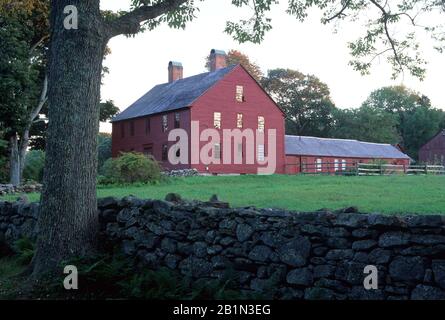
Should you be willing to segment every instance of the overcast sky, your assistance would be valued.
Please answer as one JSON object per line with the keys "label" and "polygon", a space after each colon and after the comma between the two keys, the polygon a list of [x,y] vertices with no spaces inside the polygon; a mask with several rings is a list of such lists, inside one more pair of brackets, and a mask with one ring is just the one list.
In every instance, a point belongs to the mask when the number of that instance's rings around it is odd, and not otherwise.
{"label": "overcast sky", "polygon": [[[170,60],[182,62],[184,69],[184,77],[191,76],[205,71],[204,60],[212,48],[225,50],[236,49],[246,54],[262,68],[263,72],[278,67],[288,68],[315,75],[329,86],[334,103],[340,108],[357,108],[366,99],[370,92],[383,86],[403,84],[428,96],[435,107],[445,109],[445,54],[440,54],[433,50],[431,42],[426,38],[420,38],[424,57],[428,62],[426,79],[422,82],[406,74],[403,79],[391,80],[391,68],[383,61],[373,66],[371,76],[362,76],[348,65],[350,58],[346,42],[356,39],[365,29],[351,23],[342,23],[337,33],[333,33],[333,26],[320,24],[320,13],[314,10],[305,22],[301,23],[284,12],[286,0],[269,14],[272,19],[273,30],[269,31],[261,44],[239,44],[223,32],[226,21],[245,16],[244,12],[230,5],[231,0],[207,0],[199,4],[200,8],[196,19],[189,24],[185,30],[176,30],[163,26],[132,38],[120,36],[111,40],[109,44],[112,53],[105,59],[105,64],[111,72],[105,76],[102,88],[102,100],[112,99],[122,111],[155,85],[167,81],[167,65]],[[131,1],[102,1],[102,8],[114,10],[127,9],[125,5]],[[111,125],[102,123],[101,131],[111,131]]]}

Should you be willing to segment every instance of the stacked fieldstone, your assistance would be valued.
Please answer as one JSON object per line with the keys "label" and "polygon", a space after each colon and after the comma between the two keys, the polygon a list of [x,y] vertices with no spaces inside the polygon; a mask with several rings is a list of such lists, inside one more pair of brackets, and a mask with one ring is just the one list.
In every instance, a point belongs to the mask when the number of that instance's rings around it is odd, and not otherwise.
{"label": "stacked fieldstone", "polygon": [[[150,268],[167,267],[193,278],[233,279],[239,286],[239,290],[248,293],[260,293],[269,298],[287,299],[445,299],[445,224],[441,215],[419,216],[389,216],[377,214],[360,214],[353,208],[332,212],[327,211],[311,212],[290,212],[278,209],[232,208],[215,197],[209,202],[185,201],[178,195],[170,194],[165,200],[142,200],[130,196],[122,199],[108,198],[99,200],[99,212],[102,231],[107,240],[122,247],[124,254],[135,258],[143,265]],[[36,204],[0,203],[0,233],[8,233],[8,239],[30,231],[30,227],[22,228],[26,221],[35,219]],[[365,276],[364,269],[366,265],[375,265],[378,271],[378,290],[365,290],[363,284]]]}
{"label": "stacked fieldstone", "polygon": [[29,203],[26,201],[9,202],[5,201],[0,201],[0,239],[4,239],[10,244],[22,237],[26,237],[32,240],[36,239],[38,230],[37,225],[37,220],[39,209],[39,203]]}
{"label": "stacked fieldstone", "polygon": [[162,172],[163,175],[167,177],[183,177],[198,176],[199,174],[199,172],[195,169],[180,169],[176,170],[173,170]]}
{"label": "stacked fieldstone", "polygon": [[11,184],[0,184],[0,196],[1,196],[9,194],[22,193],[41,192],[42,189],[42,185],[38,183],[26,183],[26,184],[19,186],[15,186]]}

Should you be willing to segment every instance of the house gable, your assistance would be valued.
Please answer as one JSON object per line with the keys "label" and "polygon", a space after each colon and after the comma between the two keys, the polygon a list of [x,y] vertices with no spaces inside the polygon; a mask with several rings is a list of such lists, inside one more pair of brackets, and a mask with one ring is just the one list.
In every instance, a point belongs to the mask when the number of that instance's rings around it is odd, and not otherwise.
{"label": "house gable", "polygon": [[[273,99],[265,90],[261,85],[241,64],[230,66],[234,68],[228,72],[220,79],[211,86],[191,103],[191,106],[199,106],[201,103],[200,99],[205,99],[205,96],[209,94],[214,94],[214,91],[220,90],[217,88],[221,86],[228,82],[234,82],[238,81],[238,85],[243,85],[245,91],[244,94],[246,97],[247,101],[243,102],[239,102],[239,105],[245,104],[249,104],[249,96],[251,97],[252,90],[257,99],[266,99],[273,105],[276,110],[281,113],[283,117],[287,116]],[[232,95],[227,95],[228,102],[234,102],[231,100],[235,99],[235,93],[236,88],[234,86]]]}

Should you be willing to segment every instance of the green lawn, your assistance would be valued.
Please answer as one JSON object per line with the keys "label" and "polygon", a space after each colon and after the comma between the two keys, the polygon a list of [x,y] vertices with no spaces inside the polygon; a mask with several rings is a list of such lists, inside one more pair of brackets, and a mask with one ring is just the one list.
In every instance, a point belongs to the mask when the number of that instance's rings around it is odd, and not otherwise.
{"label": "green lawn", "polygon": [[[98,192],[99,197],[111,196],[122,197],[130,194],[142,198],[152,198],[163,199],[168,192],[178,192],[183,198],[207,200],[213,194],[217,194],[221,200],[230,202],[231,206],[240,206],[275,207],[305,211],[323,208],[335,209],[350,206],[357,206],[361,211],[368,212],[397,213],[440,213],[445,214],[445,176],[387,176],[365,177],[353,176],[349,177],[335,176],[290,176],[286,175],[264,176],[218,176],[178,178],[156,185],[151,185],[116,187],[99,187]],[[39,194],[29,194],[29,198],[34,201],[38,200]]]}

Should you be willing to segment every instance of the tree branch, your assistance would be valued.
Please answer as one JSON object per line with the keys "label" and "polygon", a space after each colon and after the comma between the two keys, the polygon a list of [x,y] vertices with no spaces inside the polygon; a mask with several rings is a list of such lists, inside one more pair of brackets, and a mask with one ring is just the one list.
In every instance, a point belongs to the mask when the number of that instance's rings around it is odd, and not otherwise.
{"label": "tree branch", "polygon": [[119,35],[124,34],[137,34],[140,30],[140,24],[145,21],[152,19],[176,9],[181,5],[187,2],[189,0],[166,0],[151,6],[142,6],[135,9],[116,19],[106,22],[105,26],[108,32],[109,38]]}
{"label": "tree branch", "polygon": [[33,54],[37,47],[47,39],[49,38],[49,35],[44,35],[43,37],[34,44],[32,46],[30,50],[30,56],[31,58]]}
{"label": "tree branch", "polygon": [[39,114],[43,106],[46,103],[47,99],[48,81],[48,77],[49,76],[45,75],[43,86],[41,93],[41,94],[38,105],[31,111],[29,119],[29,123],[32,124],[35,119]]}
{"label": "tree branch", "polygon": [[351,2],[351,0],[347,0],[345,4],[343,6],[341,10],[332,16],[326,19],[325,18],[325,22],[330,22],[335,19],[341,16],[348,7]]}
{"label": "tree branch", "polygon": [[396,48],[396,45],[394,41],[389,33],[388,25],[388,21],[390,14],[386,11],[384,7],[383,7],[375,0],[369,0],[376,6],[377,6],[382,13],[382,17],[386,36],[389,42],[394,55],[394,57],[397,63],[403,72],[403,66]]}

